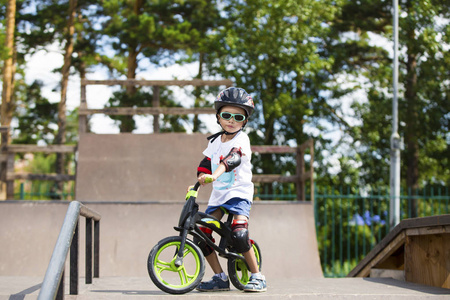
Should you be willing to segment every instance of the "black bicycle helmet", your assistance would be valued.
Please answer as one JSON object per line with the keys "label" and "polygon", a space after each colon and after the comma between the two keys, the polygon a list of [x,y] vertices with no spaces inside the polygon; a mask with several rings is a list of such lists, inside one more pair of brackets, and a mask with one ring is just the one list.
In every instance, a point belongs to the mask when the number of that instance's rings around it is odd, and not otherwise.
{"label": "black bicycle helmet", "polygon": [[228,105],[232,106],[236,106],[242,108],[246,111],[248,117],[250,117],[254,110],[254,103],[252,98],[243,88],[230,87],[220,92],[215,101],[215,108],[218,114],[222,107]]}
{"label": "black bicycle helmet", "polygon": [[[244,89],[240,88],[230,87],[220,92],[215,101],[215,107],[217,114],[217,124],[221,125],[219,121],[219,113],[221,108],[225,106],[234,106],[239,107],[245,110],[248,119],[254,111],[254,103],[252,98]],[[223,134],[230,135],[235,134],[243,129],[247,123],[247,119],[241,128],[236,132],[228,132],[225,130],[223,130],[206,138],[212,143],[218,137]]]}

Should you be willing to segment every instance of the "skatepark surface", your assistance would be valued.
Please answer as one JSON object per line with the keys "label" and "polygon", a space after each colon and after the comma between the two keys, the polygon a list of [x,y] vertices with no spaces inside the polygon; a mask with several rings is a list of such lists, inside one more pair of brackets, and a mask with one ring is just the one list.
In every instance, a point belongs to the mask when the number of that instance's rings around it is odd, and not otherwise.
{"label": "skatepark surface", "polygon": [[[230,291],[224,292],[209,292],[205,293],[196,291],[181,295],[172,295],[164,293],[154,286],[149,278],[133,277],[105,277],[95,279],[91,285],[80,284],[79,295],[65,295],[65,299],[81,300],[108,299],[230,299],[354,299],[382,299],[386,300],[405,299],[449,299],[450,291],[446,289],[414,284],[389,278],[379,278],[375,279],[365,278],[320,278],[286,279],[274,278],[268,279],[268,288],[266,292],[260,293],[245,293],[232,287]],[[37,299],[42,278],[28,277],[0,277],[0,300]],[[68,291],[67,278],[65,291]]]}

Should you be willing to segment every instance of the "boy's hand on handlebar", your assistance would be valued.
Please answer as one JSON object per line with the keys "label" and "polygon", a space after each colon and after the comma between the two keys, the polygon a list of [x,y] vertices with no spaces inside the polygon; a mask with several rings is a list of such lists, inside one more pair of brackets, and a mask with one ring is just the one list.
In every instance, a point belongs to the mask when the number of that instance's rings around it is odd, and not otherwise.
{"label": "boy's hand on handlebar", "polygon": [[194,185],[192,185],[188,187],[186,197],[185,195],[185,200],[187,200],[192,196],[197,197],[197,191],[194,190]]}
{"label": "boy's hand on handlebar", "polygon": [[198,181],[201,185],[205,185],[206,184],[211,183],[217,179],[213,176],[208,174],[202,174],[202,175],[198,177]]}

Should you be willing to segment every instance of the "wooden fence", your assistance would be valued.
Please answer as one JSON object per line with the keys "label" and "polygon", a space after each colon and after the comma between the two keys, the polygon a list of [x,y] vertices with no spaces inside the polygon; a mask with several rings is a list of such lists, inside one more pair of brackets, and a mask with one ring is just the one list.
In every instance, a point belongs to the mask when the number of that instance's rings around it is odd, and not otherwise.
{"label": "wooden fence", "polygon": [[[232,82],[228,80],[144,80],[92,80],[82,79],[80,92],[79,123],[79,134],[87,133],[87,117],[94,114],[117,115],[154,115],[153,129],[155,133],[159,133],[159,114],[175,115],[197,114],[216,114],[214,108],[202,108],[160,107],[159,87],[164,86],[231,86]],[[76,145],[50,145],[46,146],[28,145],[14,145],[8,144],[9,136],[9,127],[1,127],[0,179],[4,184],[6,192],[3,199],[14,199],[14,180],[20,179],[27,180],[74,181],[76,175],[62,174],[43,174],[15,173],[14,168],[14,158],[16,153],[33,153],[37,152],[48,153],[74,153],[78,150]],[[309,179],[311,195],[310,199],[314,200],[313,177],[314,143],[312,139],[296,147],[282,146],[252,146],[252,152],[263,154],[273,154],[296,153],[296,175],[286,176],[276,174],[254,175],[253,179],[254,183],[270,183],[274,182],[287,183],[296,183],[297,200],[305,200],[305,183]],[[123,107],[96,109],[88,108],[86,89],[88,85],[106,85],[110,86],[117,85],[125,86],[132,85],[153,87],[153,107]],[[309,171],[305,171],[305,164],[304,155],[308,148],[311,157]]]}

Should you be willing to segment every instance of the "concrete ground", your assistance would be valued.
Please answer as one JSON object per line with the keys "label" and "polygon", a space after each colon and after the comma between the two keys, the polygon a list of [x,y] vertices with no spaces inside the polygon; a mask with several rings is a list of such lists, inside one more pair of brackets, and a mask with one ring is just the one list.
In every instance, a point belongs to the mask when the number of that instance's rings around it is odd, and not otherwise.
{"label": "concrete ground", "polygon": [[[94,279],[93,285],[84,285],[84,279],[80,279],[79,295],[66,295],[65,299],[81,300],[102,299],[135,299],[139,298],[154,299],[244,299],[252,299],[257,297],[263,299],[381,299],[386,300],[393,299],[450,299],[450,290],[446,289],[414,284],[389,278],[372,279],[368,278],[327,278],[293,279],[273,280],[268,283],[268,290],[264,293],[247,293],[237,290],[233,287],[230,292],[202,293],[195,291],[182,295],[170,295],[161,291],[153,284],[149,278],[137,277],[106,277]],[[20,300],[37,299],[42,279],[35,277],[0,277],[0,300]],[[67,277],[65,292],[69,290]]]}

